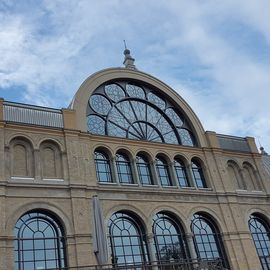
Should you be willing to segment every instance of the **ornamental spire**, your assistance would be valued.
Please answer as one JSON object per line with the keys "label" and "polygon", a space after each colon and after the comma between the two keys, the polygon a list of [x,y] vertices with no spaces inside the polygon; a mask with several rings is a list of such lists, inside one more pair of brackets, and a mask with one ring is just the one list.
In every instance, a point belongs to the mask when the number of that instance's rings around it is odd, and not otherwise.
{"label": "ornamental spire", "polygon": [[268,155],[268,153],[263,149],[265,148],[261,146],[260,149],[262,155]]}
{"label": "ornamental spire", "polygon": [[125,56],[123,64],[125,65],[125,68],[136,70],[136,68],[135,63],[134,65],[135,59],[130,55],[130,51],[131,50],[127,49],[126,42],[124,39],[124,44],[125,48],[124,53]]}

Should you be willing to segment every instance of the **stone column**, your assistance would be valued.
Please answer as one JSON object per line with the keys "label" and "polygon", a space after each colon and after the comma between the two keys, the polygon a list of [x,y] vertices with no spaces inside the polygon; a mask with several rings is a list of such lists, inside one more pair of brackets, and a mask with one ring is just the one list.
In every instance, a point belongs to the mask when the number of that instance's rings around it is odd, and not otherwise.
{"label": "stone column", "polygon": [[197,255],[194,244],[193,239],[193,235],[192,233],[188,233],[187,235],[186,233],[186,238],[187,244],[190,254],[192,262],[197,262]]}
{"label": "stone column", "polygon": [[64,151],[62,153],[61,151],[62,169],[62,174],[63,180],[67,180],[68,178],[68,174],[69,176],[68,172],[67,159],[67,153],[68,152]]}
{"label": "stone column", "polygon": [[112,157],[111,159],[112,171],[112,177],[113,181],[119,185],[120,184],[117,170],[116,161],[116,157]]}
{"label": "stone column", "polygon": [[180,188],[179,182],[177,177],[174,165],[174,162],[170,162],[169,165],[169,171],[171,175],[172,185],[174,186],[178,186],[176,187]]}
{"label": "stone column", "polygon": [[155,266],[157,264],[157,260],[155,252],[155,250],[154,235],[151,233],[150,232],[147,236],[147,245],[149,250],[149,254],[150,260],[151,261],[153,265],[152,270],[157,270],[158,268],[159,267]]}
{"label": "stone column", "polygon": [[136,158],[133,158],[131,161],[131,168],[133,177],[134,183],[138,184],[140,186],[143,184],[140,181],[138,171],[136,162]]}
{"label": "stone column", "polygon": [[193,176],[192,168],[192,164],[190,163],[189,163],[186,168],[187,176],[190,183],[190,186],[193,187],[197,188],[197,186],[195,182],[195,180]]}
{"label": "stone column", "polygon": [[34,175],[33,177],[37,180],[41,180],[42,176],[41,167],[42,167],[40,154],[40,150],[38,149],[34,149]]}
{"label": "stone column", "polygon": [[152,161],[150,165],[151,165],[152,169],[154,184],[159,185],[157,186],[161,187],[160,179],[159,178],[156,167],[156,161],[154,161],[156,160]]}

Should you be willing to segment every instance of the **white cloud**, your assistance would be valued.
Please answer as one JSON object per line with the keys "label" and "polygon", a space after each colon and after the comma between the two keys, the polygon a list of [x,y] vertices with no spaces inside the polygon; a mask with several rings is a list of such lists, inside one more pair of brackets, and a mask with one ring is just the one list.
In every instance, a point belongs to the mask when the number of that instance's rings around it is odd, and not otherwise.
{"label": "white cloud", "polygon": [[[122,61],[123,39],[127,39],[128,46],[134,49],[137,64],[139,69],[153,74],[180,91],[201,119],[205,129],[242,136],[249,135],[260,137],[260,141],[270,150],[268,140],[270,133],[268,101],[270,97],[268,90],[270,83],[270,59],[266,59],[270,54],[260,55],[258,40],[245,40],[245,32],[247,36],[250,30],[263,38],[264,46],[270,45],[270,31],[268,23],[270,15],[270,4],[268,0],[250,1],[243,0],[213,1],[180,1],[176,0],[164,1],[93,1],[79,0],[75,1],[47,0],[40,2],[33,2],[27,7],[25,3],[15,8],[15,2],[7,0],[0,17],[0,55],[2,55],[0,73],[0,91],[4,94],[8,86],[24,85],[25,89],[23,102],[27,102],[50,106],[67,106],[76,90],[86,77],[99,69],[112,66],[120,66]],[[253,53],[247,51],[247,47],[254,47]],[[237,34],[234,31],[238,26],[240,30]]]}

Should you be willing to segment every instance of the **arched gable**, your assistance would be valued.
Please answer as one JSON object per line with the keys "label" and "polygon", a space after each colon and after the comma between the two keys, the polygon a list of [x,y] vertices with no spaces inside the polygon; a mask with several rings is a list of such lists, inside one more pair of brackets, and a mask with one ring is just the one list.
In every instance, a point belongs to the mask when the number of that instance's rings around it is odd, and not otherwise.
{"label": "arched gable", "polygon": [[77,128],[82,131],[87,131],[86,116],[86,109],[88,105],[89,98],[98,87],[103,84],[107,82],[112,82],[116,80],[123,80],[142,83],[148,85],[154,89],[158,89],[159,94],[160,93],[176,107],[184,116],[187,120],[189,125],[196,140],[198,146],[202,146],[202,147],[207,145],[204,135],[204,131],[202,126],[199,120],[193,111],[187,103],[171,88],[159,80],[145,73],[136,70],[130,70],[122,68],[111,68],[96,73],[86,79],[77,92],[70,106],[72,109],[76,110],[76,118]]}

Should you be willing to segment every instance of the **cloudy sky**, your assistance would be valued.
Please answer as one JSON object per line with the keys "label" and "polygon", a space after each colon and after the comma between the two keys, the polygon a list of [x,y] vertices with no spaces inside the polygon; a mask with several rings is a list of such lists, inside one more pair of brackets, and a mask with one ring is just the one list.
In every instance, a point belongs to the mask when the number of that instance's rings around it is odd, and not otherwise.
{"label": "cloudy sky", "polygon": [[8,100],[60,108],[67,107],[72,97],[83,81],[92,73],[104,68],[122,66],[123,58],[123,39],[125,39],[139,70],[152,74],[171,86],[189,103],[201,120],[205,130],[213,130],[219,133],[241,136],[252,136],[270,152],[270,24],[270,0],[228,0],[224,1],[198,0],[82,0],[0,0],[0,96]]}

